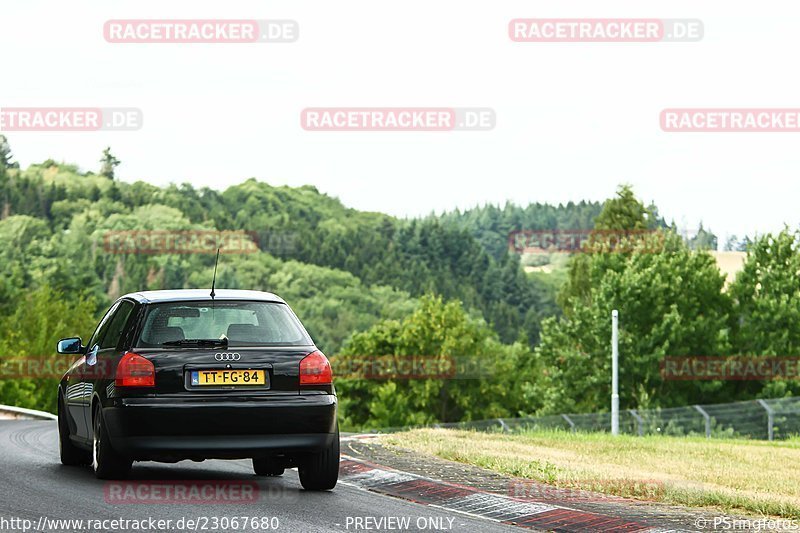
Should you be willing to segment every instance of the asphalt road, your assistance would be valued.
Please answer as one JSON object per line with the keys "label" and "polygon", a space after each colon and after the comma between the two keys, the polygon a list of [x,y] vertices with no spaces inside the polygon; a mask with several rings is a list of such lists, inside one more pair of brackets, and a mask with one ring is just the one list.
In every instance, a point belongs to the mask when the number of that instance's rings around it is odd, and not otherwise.
{"label": "asphalt road", "polygon": [[[257,483],[257,501],[250,503],[234,502],[162,503],[129,503],[109,502],[111,493],[108,483],[96,479],[89,467],[65,467],[59,463],[56,425],[55,421],[0,420],[0,531],[22,531],[27,518],[29,530],[72,531],[153,531],[159,528],[136,529],[134,524],[114,524],[111,520],[173,520],[168,530],[322,532],[373,531],[446,531],[469,532],[522,531],[522,529],[381,495],[341,483],[332,492],[314,493],[302,491],[296,471],[289,470],[280,478],[254,477],[249,460],[229,461],[211,460],[199,463],[185,461],[177,464],[135,463],[130,480],[152,485],[180,484],[185,480],[231,480]],[[85,520],[83,524],[56,524],[51,521],[64,519]],[[105,527],[98,528],[89,521],[106,520]],[[196,520],[196,527],[186,527],[186,520]],[[184,527],[176,527],[182,518]],[[239,517],[237,525],[230,520]]]}

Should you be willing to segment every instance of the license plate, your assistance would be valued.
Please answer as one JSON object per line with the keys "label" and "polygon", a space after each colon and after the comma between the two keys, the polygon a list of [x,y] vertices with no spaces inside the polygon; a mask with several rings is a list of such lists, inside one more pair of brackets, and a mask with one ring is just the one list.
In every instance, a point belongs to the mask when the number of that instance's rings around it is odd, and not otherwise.
{"label": "license plate", "polygon": [[209,370],[191,371],[191,386],[262,386],[266,385],[266,374],[264,370],[246,370],[233,369],[229,370]]}

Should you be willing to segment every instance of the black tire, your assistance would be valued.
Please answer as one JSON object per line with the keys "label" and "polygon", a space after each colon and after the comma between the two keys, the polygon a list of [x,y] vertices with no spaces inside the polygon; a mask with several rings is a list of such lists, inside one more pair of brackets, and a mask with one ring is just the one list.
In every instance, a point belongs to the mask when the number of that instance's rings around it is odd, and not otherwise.
{"label": "black tire", "polygon": [[267,458],[253,458],[253,468],[256,475],[263,476],[280,476],[284,474],[285,468]]}
{"label": "black tire", "polygon": [[305,490],[316,491],[331,490],[336,486],[338,479],[340,455],[340,449],[338,425],[337,426],[334,439],[328,447],[323,451],[317,454],[312,455],[302,462],[298,468],[300,482]]}
{"label": "black tire", "polygon": [[91,464],[91,452],[77,447],[69,438],[69,429],[66,417],[66,410],[63,404],[63,400],[59,394],[57,413],[58,413],[59,452],[61,464],[69,466],[86,465]]}
{"label": "black tire", "polygon": [[93,418],[93,429],[92,466],[96,476],[99,479],[124,479],[128,474],[132,466],[132,460],[120,454],[113,449],[103,419],[102,414],[96,408]]}

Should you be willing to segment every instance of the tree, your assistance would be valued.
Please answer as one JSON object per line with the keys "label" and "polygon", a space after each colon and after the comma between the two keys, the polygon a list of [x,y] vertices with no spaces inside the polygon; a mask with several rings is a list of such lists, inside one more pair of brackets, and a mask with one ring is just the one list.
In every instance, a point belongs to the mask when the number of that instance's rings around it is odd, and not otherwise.
{"label": "tree", "polygon": [[594,229],[599,230],[614,230],[618,231],[654,229],[657,225],[657,216],[652,207],[647,209],[643,203],[636,198],[631,186],[627,184],[619,185],[615,198],[606,200],[601,211],[594,222]]}
{"label": "tree", "polygon": [[750,240],[747,236],[740,240],[736,235],[730,235],[726,241],[724,247],[724,251],[747,251],[747,248],[750,242]]}
{"label": "tree", "polygon": [[731,304],[728,295],[722,291],[724,280],[710,254],[690,251],[678,235],[666,233],[665,253],[596,254],[589,258],[589,293],[586,299],[568,299],[563,319],[549,318],[543,324],[541,343],[536,352],[546,370],[548,383],[545,410],[550,412],[607,410],[610,391],[610,319],[613,308],[620,312],[621,402],[622,408],[635,408],[682,405],[708,401],[708,392],[721,390],[718,383],[664,381],[660,374],[660,362],[667,356],[707,356],[728,355],[730,348],[727,330]]}
{"label": "tree", "polygon": [[[594,221],[594,231],[590,236],[590,242],[599,244],[602,248],[603,243],[613,238],[617,238],[625,231],[641,232],[645,230],[654,228],[658,222],[655,207],[646,208],[643,203],[636,198],[630,185],[624,184],[619,186],[615,197],[605,201],[602,210]],[[590,267],[590,260],[586,255],[579,254],[572,257],[568,268],[568,279],[558,296],[558,302],[566,313],[574,306],[568,301],[571,299],[584,300],[589,297],[590,289],[589,271]]]}
{"label": "tree", "polygon": [[[700,401],[703,394],[720,389],[720,383],[666,382],[661,378],[659,362],[666,356],[723,355],[729,353],[728,322],[731,311],[730,297],[722,291],[724,279],[710,254],[691,251],[675,232],[660,229],[652,233],[635,233],[629,243],[614,250],[603,243],[601,231],[594,247],[572,258],[567,282],[558,299],[565,317],[546,319],[542,325],[541,342],[535,352],[545,370],[547,386],[543,388],[543,412],[588,411],[607,410],[610,391],[610,316],[613,309],[620,311],[621,404],[628,408],[677,405]],[[653,224],[649,209],[636,199],[629,187],[622,185],[615,199],[607,201],[595,228],[617,232],[651,228]]]}
{"label": "tree", "polygon": [[718,240],[716,235],[710,231],[705,230],[701,222],[697,234],[689,240],[688,244],[691,249],[696,250],[706,250],[717,251]]}
{"label": "tree", "polygon": [[121,163],[111,152],[111,147],[106,147],[103,151],[103,155],[100,161],[101,163],[100,175],[113,180],[115,176],[115,170]]}
{"label": "tree", "polygon": [[13,168],[18,168],[18,163],[12,162],[12,155],[10,146],[7,139],[5,135],[0,134],[0,169]]}
{"label": "tree", "polygon": [[[744,266],[730,287],[730,293],[734,301],[733,339],[737,353],[750,356],[800,357],[800,283],[800,232],[785,229],[776,235],[767,234],[760,237],[750,244]],[[760,393],[765,396],[781,396],[800,393],[800,388],[795,381],[780,380],[762,384],[751,384],[747,389],[753,394]]]}
{"label": "tree", "polygon": [[56,412],[56,386],[61,375],[72,361],[67,356],[55,354],[57,339],[72,336],[82,336],[85,342],[92,332],[97,320],[97,307],[95,301],[83,295],[67,297],[61,292],[48,286],[43,286],[18,299],[16,309],[0,321],[0,353],[13,355],[4,357],[0,362],[3,366],[0,374],[11,379],[0,379],[0,403]]}
{"label": "tree", "polygon": [[[6,169],[5,156],[4,158],[0,152],[0,190],[2,190],[2,206],[0,206],[0,220],[7,218],[10,214],[10,192],[11,186],[6,175]],[[2,144],[5,140],[5,136],[0,136],[0,149],[2,149]]]}
{"label": "tree", "polygon": [[[419,309],[402,319],[382,321],[366,331],[354,334],[339,356],[332,358],[334,373],[344,372],[336,382],[340,393],[340,409],[343,426],[376,428],[512,416],[516,416],[529,407],[532,400],[526,387],[538,379],[538,373],[531,368],[532,358],[527,346],[521,343],[506,346],[500,343],[495,334],[483,321],[470,317],[458,301],[446,302],[438,297],[426,296],[421,299]],[[411,369],[405,373],[397,371],[403,368]]]}

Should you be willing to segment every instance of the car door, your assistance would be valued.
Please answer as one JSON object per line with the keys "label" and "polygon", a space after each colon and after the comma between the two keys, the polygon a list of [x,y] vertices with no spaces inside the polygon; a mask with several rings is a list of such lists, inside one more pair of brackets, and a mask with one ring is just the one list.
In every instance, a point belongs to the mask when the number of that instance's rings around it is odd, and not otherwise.
{"label": "car door", "polygon": [[63,406],[65,413],[69,430],[71,435],[85,439],[86,435],[85,421],[81,401],[83,385],[83,371],[85,364],[85,355],[82,355],[72,363],[67,371],[64,386],[64,395]]}
{"label": "car door", "polygon": [[92,376],[96,369],[97,356],[101,341],[107,331],[114,313],[119,305],[117,301],[106,313],[88,342],[86,354],[83,361],[78,370],[78,378],[68,388],[67,396],[68,400],[68,408],[73,415],[78,427],[77,436],[89,440],[92,436],[90,405],[94,383]]}
{"label": "car door", "polygon": [[[134,311],[135,305],[131,300],[121,300],[118,304],[111,317],[106,328],[98,342],[95,356],[91,361],[87,359],[87,383],[86,389],[89,394],[89,405],[96,387],[103,386],[108,380],[113,379],[117,364],[122,355],[122,335],[127,331],[129,322]],[[89,424],[91,421],[91,411],[88,415]]]}

